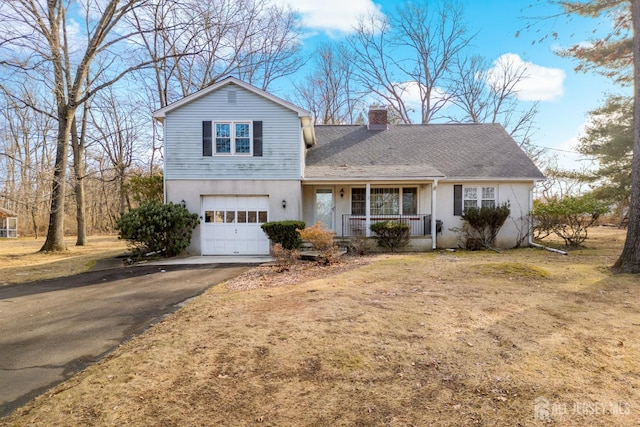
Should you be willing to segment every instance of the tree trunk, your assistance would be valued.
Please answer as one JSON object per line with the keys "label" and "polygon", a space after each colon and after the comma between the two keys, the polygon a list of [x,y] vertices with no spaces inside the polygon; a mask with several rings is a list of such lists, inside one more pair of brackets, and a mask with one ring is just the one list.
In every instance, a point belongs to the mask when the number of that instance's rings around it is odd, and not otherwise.
{"label": "tree trunk", "polygon": [[633,38],[634,95],[633,151],[631,179],[631,189],[629,213],[629,221],[625,243],[622,253],[614,265],[612,270],[622,273],[640,273],[640,0],[632,0],[632,16],[634,33]]}
{"label": "tree trunk", "polygon": [[[77,119],[74,117],[71,128],[71,141],[73,152],[73,160],[75,175],[75,188],[76,210],[77,235],[76,246],[86,246],[86,241],[85,206],[85,195],[84,182],[85,174],[84,153],[85,149],[84,142],[84,131],[78,137],[77,124]],[[86,111],[83,117],[83,123],[86,119]],[[83,127],[84,130],[84,122]]]}
{"label": "tree trunk", "polygon": [[126,177],[126,172],[125,168],[119,165],[118,168],[119,172],[118,173],[119,191],[120,205],[119,209],[121,217],[126,213],[127,205],[127,195],[125,187]]}
{"label": "tree trunk", "polygon": [[38,233],[37,214],[37,210],[35,206],[32,207],[28,209],[31,215],[31,218],[34,236],[37,241],[38,237]]}
{"label": "tree trunk", "polygon": [[46,239],[40,251],[45,252],[50,251],[54,252],[66,250],[64,239],[64,217],[65,213],[64,209],[65,205],[68,149],[70,128],[72,114],[68,108],[62,108],[58,118],[58,129],[56,149],[56,157],[54,169],[48,230]]}

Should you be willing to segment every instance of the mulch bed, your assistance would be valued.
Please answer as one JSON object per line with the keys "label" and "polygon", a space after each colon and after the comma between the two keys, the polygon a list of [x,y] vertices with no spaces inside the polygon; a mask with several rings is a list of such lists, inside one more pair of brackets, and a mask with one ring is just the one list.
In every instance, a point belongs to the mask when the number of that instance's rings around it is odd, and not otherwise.
{"label": "mulch bed", "polygon": [[336,262],[329,265],[322,265],[317,262],[309,261],[299,261],[290,267],[288,271],[279,272],[279,267],[274,264],[269,264],[263,265],[253,268],[237,277],[226,282],[226,287],[231,290],[242,291],[257,289],[269,288],[300,284],[312,280],[338,274],[370,264],[381,256],[372,255],[374,256],[343,256]]}

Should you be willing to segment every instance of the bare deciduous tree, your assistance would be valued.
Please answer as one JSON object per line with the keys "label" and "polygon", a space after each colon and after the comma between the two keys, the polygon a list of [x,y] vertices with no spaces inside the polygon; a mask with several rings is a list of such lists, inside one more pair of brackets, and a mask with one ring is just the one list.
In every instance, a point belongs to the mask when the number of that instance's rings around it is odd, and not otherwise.
{"label": "bare deciduous tree", "polygon": [[534,161],[540,157],[542,150],[537,148],[529,142],[534,129],[534,121],[538,108],[539,102],[533,102],[528,108],[522,108],[521,103],[517,98],[518,87],[527,77],[527,70],[525,66],[519,65],[505,56],[496,61],[491,68],[483,57],[473,56],[469,58],[460,59],[456,62],[450,85],[453,96],[448,100],[456,106],[460,114],[448,118],[455,122],[488,123],[499,123],[512,136]]}
{"label": "bare deciduous tree", "polygon": [[300,34],[298,18],[295,12],[289,8],[278,7],[267,3],[258,2],[256,5],[258,9],[258,15],[255,21],[255,28],[249,35],[244,51],[240,59],[240,64],[237,75],[241,79],[266,91],[274,81],[280,78],[292,75],[302,67],[305,62],[300,55]]}
{"label": "bare deciduous tree", "polygon": [[125,186],[129,170],[134,161],[135,157],[138,139],[141,132],[140,127],[144,122],[138,115],[139,107],[121,96],[120,97],[110,88],[97,96],[96,105],[90,112],[92,127],[96,130],[93,137],[110,163],[109,167],[113,170],[119,196],[119,213],[124,214],[128,207],[126,196]]}
{"label": "bare deciduous tree", "polygon": [[352,86],[354,84],[352,80],[354,55],[345,45],[337,44],[324,44],[317,49],[315,59],[314,70],[302,83],[296,84],[298,102],[313,114],[316,124],[351,124],[356,121],[362,102],[362,95],[357,93]]}
{"label": "bare deciduous tree", "polygon": [[436,4],[430,4],[426,2],[409,1],[398,7],[390,17],[369,16],[359,22],[354,36],[350,38],[351,47],[359,53],[359,59],[356,63],[357,70],[355,76],[366,91],[374,94],[397,111],[404,123],[411,123],[412,109],[410,93],[416,93],[421,123],[428,123],[436,118],[441,109],[445,107],[451,95],[447,86],[448,78],[455,60],[469,44],[470,38],[462,21],[462,7],[447,1]]}
{"label": "bare deciduous tree", "polygon": [[[0,175],[4,178],[0,183],[4,184],[0,190],[0,197],[3,201],[4,206],[14,211],[22,218],[28,218],[28,221],[20,221],[19,226],[23,231],[27,230],[37,237],[46,225],[44,214],[50,195],[50,177],[53,160],[49,142],[54,139],[55,120],[52,113],[47,113],[48,109],[40,104],[41,97],[34,88],[28,88],[16,82],[12,88],[2,87],[0,106]],[[36,106],[36,108],[26,108],[26,105]]]}
{"label": "bare deciduous tree", "polygon": [[359,56],[354,64],[356,68],[354,76],[359,86],[363,88],[363,92],[371,94],[384,104],[389,105],[396,111],[403,123],[411,123],[410,115],[413,109],[408,104],[405,94],[406,88],[405,77],[398,71],[396,62],[392,56],[393,48],[391,44],[392,33],[390,24],[387,18],[374,15],[370,15],[361,20],[356,28],[356,33],[348,40],[352,50],[358,52]]}
{"label": "bare deciduous tree", "polygon": [[[99,70],[93,70],[94,74],[90,76],[90,67],[97,57],[117,53],[114,49],[124,41],[130,39],[133,33],[119,27],[125,15],[146,2],[146,0],[120,0],[75,2],[71,0],[50,0],[46,3],[22,0],[3,3],[0,9],[0,18],[5,23],[0,35],[0,40],[10,41],[2,46],[7,57],[3,65],[38,79],[48,86],[53,94],[58,125],[49,222],[47,236],[41,251],[60,251],[65,249],[64,238],[64,214],[69,146],[71,131],[78,107],[88,100],[96,93],[112,84],[134,69],[141,68],[141,63],[129,68],[111,68],[116,59],[107,59]],[[73,20],[68,14],[83,13],[86,20],[86,43],[78,38],[74,40]]]}

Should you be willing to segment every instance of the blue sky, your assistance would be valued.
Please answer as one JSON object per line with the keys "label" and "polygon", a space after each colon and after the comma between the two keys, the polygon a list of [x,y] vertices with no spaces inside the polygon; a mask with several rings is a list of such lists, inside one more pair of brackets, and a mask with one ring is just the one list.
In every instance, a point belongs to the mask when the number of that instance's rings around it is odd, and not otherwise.
{"label": "blue sky", "polygon": [[[546,152],[557,154],[561,166],[575,169],[591,163],[572,153],[587,119],[587,112],[601,105],[605,93],[619,93],[623,90],[605,78],[597,75],[574,72],[575,61],[557,56],[553,50],[588,40],[597,24],[595,20],[576,17],[540,20],[534,17],[554,15],[559,10],[542,1],[465,0],[460,3],[464,5],[466,23],[471,33],[477,32],[472,53],[481,55],[493,61],[504,55],[526,62],[531,74],[526,87],[521,88],[522,102],[527,103],[534,99],[540,101],[539,113],[536,119],[537,130],[532,139],[534,144],[552,149]],[[329,39],[338,40],[347,36],[358,17],[368,12],[377,10],[384,14],[389,13],[398,2],[391,0],[278,0],[282,3],[289,3],[300,12],[306,32],[305,47],[310,50],[318,43]],[[550,37],[541,42],[537,40],[553,31],[560,35],[557,39]],[[608,27],[604,21],[599,27],[602,32]],[[527,24],[533,24],[533,29],[527,29]]]}

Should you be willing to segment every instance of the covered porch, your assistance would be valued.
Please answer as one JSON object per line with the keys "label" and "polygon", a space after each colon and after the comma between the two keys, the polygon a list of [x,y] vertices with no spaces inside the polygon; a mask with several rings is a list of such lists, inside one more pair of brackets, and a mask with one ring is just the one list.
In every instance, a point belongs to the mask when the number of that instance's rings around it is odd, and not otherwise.
{"label": "covered porch", "polygon": [[308,225],[320,221],[326,228],[335,232],[337,238],[347,238],[359,236],[367,237],[372,236],[370,225],[382,221],[398,221],[409,225],[411,238],[410,249],[417,250],[435,249],[439,222],[436,217],[436,199],[437,179],[424,180],[382,181],[363,180],[312,182],[303,181],[303,219]]}
{"label": "covered porch", "polygon": [[[424,237],[432,235],[432,214],[402,215],[378,215],[372,216],[368,219],[369,227],[367,225],[367,220],[366,215],[362,215],[342,214],[342,228],[341,233],[337,233],[340,237],[368,236],[367,231],[372,223],[376,222],[391,221],[395,221],[409,225],[411,237]],[[441,222],[436,220],[436,230],[440,231]]]}

